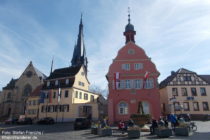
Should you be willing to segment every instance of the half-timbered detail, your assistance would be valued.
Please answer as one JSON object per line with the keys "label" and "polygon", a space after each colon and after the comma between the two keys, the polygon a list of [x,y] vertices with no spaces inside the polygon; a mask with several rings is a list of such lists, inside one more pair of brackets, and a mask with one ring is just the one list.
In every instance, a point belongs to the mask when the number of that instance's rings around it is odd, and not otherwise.
{"label": "half-timbered detail", "polygon": [[204,117],[208,114],[210,114],[209,106],[210,104],[210,75],[199,75],[196,73],[183,68],[182,68],[175,72],[172,71],[170,76],[169,76],[164,80],[160,83],[160,89],[161,105],[161,109],[163,114],[174,113],[178,114],[180,113],[184,113],[191,114],[192,118],[200,118]]}

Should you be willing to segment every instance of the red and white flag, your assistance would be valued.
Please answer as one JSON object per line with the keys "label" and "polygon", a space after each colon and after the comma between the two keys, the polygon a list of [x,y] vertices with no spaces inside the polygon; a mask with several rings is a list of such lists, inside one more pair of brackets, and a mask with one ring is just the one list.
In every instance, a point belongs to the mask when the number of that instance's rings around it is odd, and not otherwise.
{"label": "red and white flag", "polygon": [[115,72],[117,73],[114,73],[114,89],[118,89],[119,88],[119,84],[120,80],[119,81],[120,77],[120,73],[119,72]]}
{"label": "red and white flag", "polygon": [[149,72],[147,70],[144,76],[144,89],[146,86],[146,82],[149,76]]}

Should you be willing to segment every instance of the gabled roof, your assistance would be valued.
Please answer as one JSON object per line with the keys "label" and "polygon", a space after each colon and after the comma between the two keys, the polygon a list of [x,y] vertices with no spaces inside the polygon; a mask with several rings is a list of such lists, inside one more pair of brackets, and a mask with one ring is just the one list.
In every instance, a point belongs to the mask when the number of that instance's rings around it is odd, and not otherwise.
{"label": "gabled roof", "polygon": [[70,67],[68,67],[59,69],[55,69],[50,75],[47,79],[47,80],[59,78],[68,77],[72,77],[76,75],[79,71],[81,67],[81,66],[74,67],[72,66]]}
{"label": "gabled roof", "polygon": [[39,77],[43,78],[41,79],[46,79],[48,77],[40,71],[35,67],[34,68],[34,69],[36,73],[38,76]]}
{"label": "gabled roof", "polygon": [[15,83],[16,83],[18,79],[14,79],[12,78],[8,84],[4,87],[3,86],[3,90],[8,90],[16,88],[15,87]]}
{"label": "gabled roof", "polygon": [[42,88],[43,84],[38,86],[32,91],[32,94],[31,92],[30,97],[40,96],[39,95]]}
{"label": "gabled roof", "polygon": [[199,75],[200,77],[208,83],[210,84],[210,75]]}
{"label": "gabled roof", "polygon": [[[169,83],[174,79],[175,76],[176,78],[177,74],[191,73],[196,74],[195,72],[188,70],[184,68],[181,68],[175,72],[172,72],[170,76],[169,76],[160,83],[159,86],[160,89],[166,87],[168,84]],[[210,84],[210,75],[196,75],[200,77],[205,81]]]}
{"label": "gabled roof", "polygon": [[193,73],[197,74],[195,72],[191,71],[188,70],[184,68],[181,68],[176,71],[177,72],[172,71],[170,76],[169,76],[160,83],[159,86],[160,89],[166,87],[168,84],[169,83],[174,79],[175,76],[176,78],[177,74],[189,73]]}

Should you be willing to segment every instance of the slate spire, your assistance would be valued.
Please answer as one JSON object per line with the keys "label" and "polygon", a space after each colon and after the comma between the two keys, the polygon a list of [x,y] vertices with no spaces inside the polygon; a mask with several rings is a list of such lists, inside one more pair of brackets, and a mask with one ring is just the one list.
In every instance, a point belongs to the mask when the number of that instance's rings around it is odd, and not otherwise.
{"label": "slate spire", "polygon": [[87,65],[88,61],[87,60],[85,47],[84,42],[83,28],[82,17],[82,13],[81,16],[79,27],[79,32],[77,40],[77,43],[76,43],[74,48],[73,57],[71,61],[72,66],[80,66],[84,65],[86,73],[87,75]]}

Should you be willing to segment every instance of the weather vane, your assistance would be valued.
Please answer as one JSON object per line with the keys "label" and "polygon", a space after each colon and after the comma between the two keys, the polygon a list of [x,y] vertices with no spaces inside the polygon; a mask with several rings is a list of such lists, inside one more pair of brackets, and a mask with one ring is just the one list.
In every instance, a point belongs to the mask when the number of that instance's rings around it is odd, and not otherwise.
{"label": "weather vane", "polygon": [[128,7],[128,21],[130,24],[130,7]]}

